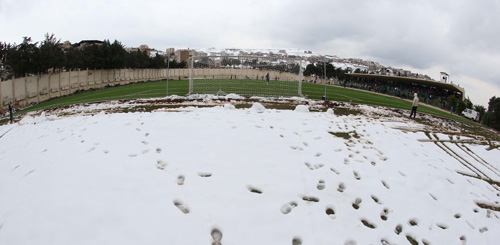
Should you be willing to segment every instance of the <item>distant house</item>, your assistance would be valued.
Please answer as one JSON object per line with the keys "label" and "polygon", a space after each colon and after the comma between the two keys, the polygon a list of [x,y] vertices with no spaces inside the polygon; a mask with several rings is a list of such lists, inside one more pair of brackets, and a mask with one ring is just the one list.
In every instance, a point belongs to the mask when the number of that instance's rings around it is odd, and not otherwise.
{"label": "distant house", "polygon": [[104,42],[103,41],[95,40],[84,40],[80,41],[77,45],[76,43],[76,48],[81,49],[88,46],[95,45],[96,45],[100,46],[104,44]]}

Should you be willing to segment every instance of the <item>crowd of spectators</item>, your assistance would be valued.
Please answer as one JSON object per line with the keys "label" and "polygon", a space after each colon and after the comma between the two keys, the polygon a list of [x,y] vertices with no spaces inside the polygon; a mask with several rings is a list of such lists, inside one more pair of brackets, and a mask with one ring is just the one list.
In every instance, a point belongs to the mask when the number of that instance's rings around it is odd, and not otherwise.
{"label": "crowd of spectators", "polygon": [[359,89],[395,96],[404,99],[412,99],[414,93],[417,93],[421,102],[431,105],[446,109],[448,106],[450,96],[455,95],[455,92],[444,89],[417,84],[409,83],[398,83],[387,81],[348,81],[334,80],[330,82],[335,85]]}

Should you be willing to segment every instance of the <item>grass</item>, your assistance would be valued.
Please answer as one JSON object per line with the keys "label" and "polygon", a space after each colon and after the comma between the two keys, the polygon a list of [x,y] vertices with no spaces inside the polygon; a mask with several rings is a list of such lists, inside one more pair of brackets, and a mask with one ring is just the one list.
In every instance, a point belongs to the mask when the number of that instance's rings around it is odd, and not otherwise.
{"label": "grass", "polygon": [[[53,99],[16,112],[16,114],[20,114],[28,112],[83,103],[88,103],[108,101],[158,97],[165,97],[167,88],[166,81],[142,83],[108,88],[94,91],[84,92],[68,96]],[[407,110],[411,109],[411,101],[373,93],[347,88],[332,86],[327,86],[326,91],[328,100],[343,102],[349,102],[361,104],[374,105]],[[469,123],[473,122],[459,116],[421,104],[418,109],[418,113],[425,113],[441,117]],[[303,83],[302,88],[303,94],[310,99],[322,99],[325,89],[325,85],[307,83]],[[183,96],[188,93],[188,80],[170,80],[168,87],[169,95],[178,95]],[[254,82],[242,80],[231,80],[234,81],[244,81],[243,86],[244,90],[252,90],[254,86],[263,86]],[[233,88],[235,90],[239,88],[233,82],[230,88],[223,90],[229,94]]]}

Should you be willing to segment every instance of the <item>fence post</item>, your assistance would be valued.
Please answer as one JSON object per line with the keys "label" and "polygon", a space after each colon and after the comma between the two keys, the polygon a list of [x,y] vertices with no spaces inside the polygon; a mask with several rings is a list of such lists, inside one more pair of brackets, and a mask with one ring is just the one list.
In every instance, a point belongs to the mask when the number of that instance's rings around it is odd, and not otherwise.
{"label": "fence post", "polygon": [[89,88],[88,73],[88,68],[86,68],[85,79],[86,87],[85,85],[85,90],[88,90]]}
{"label": "fence post", "polygon": [[49,75],[48,78],[48,99],[51,99],[51,75]]}
{"label": "fence post", "polygon": [[62,97],[61,84],[61,72],[59,72],[58,76],[59,74],[59,78],[58,81],[59,79],[58,84],[59,88],[58,89],[59,93],[59,97]]}
{"label": "fence post", "polygon": [[77,74],[77,80],[78,86],[77,87],[77,91],[80,90],[80,73],[81,69],[78,69]]}
{"label": "fence post", "polygon": [[15,100],[15,77],[14,75],[11,81],[12,87],[12,106],[14,106],[16,101]]}
{"label": "fence post", "polygon": [[37,102],[39,105],[40,101],[40,90],[39,92],[40,83],[39,85],[40,81],[38,80],[40,80],[40,76],[38,76],[37,79],[37,85],[36,89],[37,93]]}
{"label": "fence post", "polygon": [[25,84],[24,82],[25,88],[25,94],[24,101],[24,105],[25,107],[28,103],[28,94],[27,79],[27,75],[25,72]]}

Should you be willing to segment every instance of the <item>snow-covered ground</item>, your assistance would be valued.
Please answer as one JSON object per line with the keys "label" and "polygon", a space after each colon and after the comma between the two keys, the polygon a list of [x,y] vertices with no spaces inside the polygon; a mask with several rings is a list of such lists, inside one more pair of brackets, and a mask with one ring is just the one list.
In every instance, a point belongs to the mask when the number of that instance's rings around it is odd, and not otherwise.
{"label": "snow-covered ground", "polygon": [[[500,212],[480,207],[476,203],[484,203],[494,209],[499,206],[499,187],[459,173],[500,181],[500,151],[483,145],[466,143],[467,139],[436,132],[424,133],[426,126],[409,119],[387,117],[379,118],[366,114],[340,116],[330,109],[326,112],[311,112],[306,104],[298,105],[295,110],[274,110],[256,102],[248,109],[235,109],[231,103],[209,108],[189,106],[183,108],[159,109],[153,112],[105,113],[104,108],[118,107],[117,103],[107,103],[88,107],[78,106],[63,110],[79,112],[68,117],[64,111],[29,114],[19,124],[0,126],[0,244],[213,244],[294,244],[410,244],[410,239],[422,244],[497,244],[500,231]],[[364,106],[364,110],[380,113],[379,109]]]}

